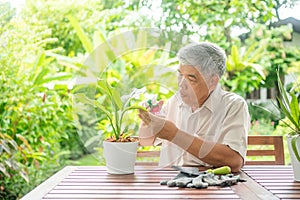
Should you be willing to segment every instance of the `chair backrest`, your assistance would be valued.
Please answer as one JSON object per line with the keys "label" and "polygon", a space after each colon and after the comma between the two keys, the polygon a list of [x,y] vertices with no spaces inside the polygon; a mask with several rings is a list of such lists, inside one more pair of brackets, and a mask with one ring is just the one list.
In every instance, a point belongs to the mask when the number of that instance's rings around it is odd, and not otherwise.
{"label": "chair backrest", "polygon": [[137,152],[137,159],[135,165],[152,166],[158,166],[159,159],[160,155],[160,146],[158,147],[153,148],[152,146],[140,146]]}
{"label": "chair backrest", "polygon": [[[246,165],[284,165],[284,157],[283,140],[283,136],[256,136],[252,135],[248,137],[248,149],[247,151]],[[160,148],[154,149],[151,147],[140,147],[137,154],[137,158],[136,165],[146,165],[157,166],[158,164],[160,153]],[[255,157],[259,159],[257,160],[247,159],[251,157]]]}
{"label": "chair backrest", "polygon": [[[248,136],[248,148],[247,152],[246,165],[284,165],[284,154],[283,141],[283,137],[281,136],[258,136],[250,135],[252,136]],[[261,157],[262,159],[255,160],[247,159],[248,158],[253,157],[255,156],[257,158]],[[269,157],[269,159],[266,158]]]}

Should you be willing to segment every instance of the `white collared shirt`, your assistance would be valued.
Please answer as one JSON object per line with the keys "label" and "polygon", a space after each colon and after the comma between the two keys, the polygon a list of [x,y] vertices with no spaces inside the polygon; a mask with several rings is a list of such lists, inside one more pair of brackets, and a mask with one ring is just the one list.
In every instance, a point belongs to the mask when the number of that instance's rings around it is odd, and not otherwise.
{"label": "white collared shirt", "polygon": [[[162,111],[167,119],[175,123],[179,129],[192,135],[200,137],[204,140],[227,145],[232,149],[237,151],[244,159],[246,155],[247,143],[247,138],[250,125],[250,118],[246,101],[238,95],[233,93],[227,92],[221,89],[219,84],[202,106],[193,112],[192,111],[191,107],[183,103],[178,93],[171,98],[164,107]],[[154,145],[162,143],[159,166],[183,165],[201,165],[210,166],[171,142],[157,138]]]}

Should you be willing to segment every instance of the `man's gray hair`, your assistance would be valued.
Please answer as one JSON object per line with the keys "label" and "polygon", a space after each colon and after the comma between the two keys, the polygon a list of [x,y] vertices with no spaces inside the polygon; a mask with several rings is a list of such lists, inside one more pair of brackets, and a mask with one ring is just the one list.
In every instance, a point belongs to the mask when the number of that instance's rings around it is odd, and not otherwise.
{"label": "man's gray hair", "polygon": [[181,65],[192,66],[196,67],[204,76],[205,78],[209,78],[213,76],[214,75],[218,75],[221,79],[221,76],[225,73],[226,67],[226,55],[223,49],[222,49],[218,46],[215,44],[207,42],[203,42],[199,43],[192,43],[180,49],[177,55],[177,56]]}

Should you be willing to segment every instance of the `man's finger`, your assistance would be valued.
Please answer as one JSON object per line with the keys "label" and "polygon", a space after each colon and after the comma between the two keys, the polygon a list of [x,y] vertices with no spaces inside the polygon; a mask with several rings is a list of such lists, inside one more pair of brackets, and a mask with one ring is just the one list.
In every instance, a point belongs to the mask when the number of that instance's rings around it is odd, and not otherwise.
{"label": "man's finger", "polygon": [[147,126],[148,125],[151,123],[151,119],[148,112],[143,110],[139,110],[139,116]]}

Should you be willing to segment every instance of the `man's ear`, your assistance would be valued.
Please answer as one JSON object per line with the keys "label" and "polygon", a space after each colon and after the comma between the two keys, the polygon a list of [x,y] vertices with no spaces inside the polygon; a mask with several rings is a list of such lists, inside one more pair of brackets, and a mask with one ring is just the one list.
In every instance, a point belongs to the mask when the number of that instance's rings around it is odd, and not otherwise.
{"label": "man's ear", "polygon": [[212,91],[215,89],[219,81],[219,77],[216,75],[215,75],[210,79],[210,83],[209,90]]}

